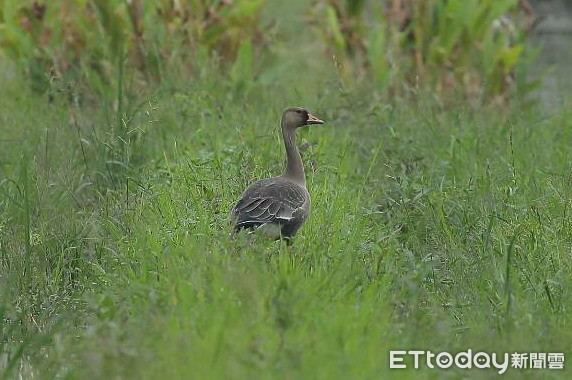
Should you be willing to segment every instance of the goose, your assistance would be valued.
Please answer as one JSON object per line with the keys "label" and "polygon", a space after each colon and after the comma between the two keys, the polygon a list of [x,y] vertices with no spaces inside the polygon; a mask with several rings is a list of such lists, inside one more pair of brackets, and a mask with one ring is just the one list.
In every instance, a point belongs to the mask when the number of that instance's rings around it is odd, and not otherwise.
{"label": "goose", "polygon": [[249,185],[231,211],[231,222],[233,226],[233,234],[243,229],[256,230],[270,238],[277,240],[282,239],[291,245],[291,238],[295,235],[306,220],[310,210],[310,196],[306,186],[305,169],[299,151],[295,143],[295,132],[297,128],[315,124],[324,124],[324,121],[310,114],[306,109],[299,107],[293,107],[285,110],[282,115],[281,124],[282,133],[286,154],[286,167],[281,175],[257,181]]}

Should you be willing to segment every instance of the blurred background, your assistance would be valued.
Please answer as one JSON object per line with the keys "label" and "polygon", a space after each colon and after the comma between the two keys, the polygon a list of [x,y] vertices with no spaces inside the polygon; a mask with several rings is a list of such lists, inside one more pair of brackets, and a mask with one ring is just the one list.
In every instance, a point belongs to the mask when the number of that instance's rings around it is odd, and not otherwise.
{"label": "blurred background", "polygon": [[[167,1],[128,0],[124,1],[86,0],[53,2],[2,0],[0,17],[0,49],[19,74],[23,74],[36,91],[67,91],[72,96],[87,101],[95,96],[106,96],[120,78],[127,84],[126,90],[136,92],[181,79],[192,81],[213,71],[221,72],[235,90],[246,91],[255,87],[285,82],[294,76],[304,80],[336,73],[345,86],[368,85],[388,98],[408,98],[413,91],[428,90],[441,102],[460,96],[474,104],[491,103],[506,104],[515,94],[526,95],[541,86],[540,97],[545,105],[555,104],[570,87],[570,77],[566,71],[570,66],[571,4],[565,0],[471,0],[385,1],[349,0],[293,1],[286,4],[262,0],[236,1]],[[3,78],[15,80],[15,73],[7,74],[4,60]]]}
{"label": "blurred background", "polygon": [[572,2],[565,0],[536,0],[530,2],[535,13],[536,20],[531,38],[531,44],[540,48],[540,54],[535,67],[539,76],[544,76],[541,95],[543,105],[547,106],[558,104],[562,99],[569,98],[572,86],[572,79],[570,72],[572,65],[572,50],[570,46],[572,35]]}

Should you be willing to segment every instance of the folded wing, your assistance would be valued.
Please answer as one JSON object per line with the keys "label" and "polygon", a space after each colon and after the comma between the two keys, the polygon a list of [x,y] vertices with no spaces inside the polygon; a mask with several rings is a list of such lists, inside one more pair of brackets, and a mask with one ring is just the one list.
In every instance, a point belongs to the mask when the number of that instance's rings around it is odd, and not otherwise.
{"label": "folded wing", "polygon": [[297,218],[304,217],[305,211],[308,201],[308,195],[305,189],[293,183],[284,181],[277,181],[272,178],[256,182],[249,187],[244,193],[241,199],[236,205],[233,210],[233,219],[236,229],[254,227],[269,223],[285,225],[296,220]]}

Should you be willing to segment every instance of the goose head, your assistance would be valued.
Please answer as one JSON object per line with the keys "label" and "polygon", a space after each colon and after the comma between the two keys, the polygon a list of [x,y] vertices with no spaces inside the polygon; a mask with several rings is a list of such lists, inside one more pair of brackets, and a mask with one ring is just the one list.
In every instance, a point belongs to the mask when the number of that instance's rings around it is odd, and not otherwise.
{"label": "goose head", "polygon": [[282,128],[295,129],[304,126],[314,124],[324,124],[324,121],[310,114],[306,109],[299,107],[293,107],[285,110],[282,117]]}

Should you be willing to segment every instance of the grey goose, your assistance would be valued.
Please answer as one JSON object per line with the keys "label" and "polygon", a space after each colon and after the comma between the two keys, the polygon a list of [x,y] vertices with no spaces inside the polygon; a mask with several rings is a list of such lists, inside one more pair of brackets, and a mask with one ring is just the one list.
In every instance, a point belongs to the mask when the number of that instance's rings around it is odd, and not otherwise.
{"label": "grey goose", "polygon": [[281,123],[282,134],[286,153],[286,168],[280,176],[259,180],[248,186],[232,210],[231,215],[234,232],[238,232],[242,229],[259,230],[265,235],[276,240],[284,239],[289,243],[306,220],[310,209],[310,196],[306,188],[306,182],[304,166],[298,149],[295,143],[295,130],[300,127],[313,124],[323,124],[324,122],[309,113],[306,109],[298,107],[285,109],[282,116]]}

